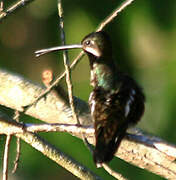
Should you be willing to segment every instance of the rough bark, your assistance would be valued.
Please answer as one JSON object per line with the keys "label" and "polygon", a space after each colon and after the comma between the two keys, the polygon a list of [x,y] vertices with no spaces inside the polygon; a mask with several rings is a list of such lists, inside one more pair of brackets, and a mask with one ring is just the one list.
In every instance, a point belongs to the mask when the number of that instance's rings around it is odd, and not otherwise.
{"label": "rough bark", "polygon": [[[168,143],[158,137],[143,133],[140,129],[135,134],[133,129],[133,134],[129,134],[126,139],[123,140],[117,153],[116,152],[116,156],[134,165],[152,172],[156,174],[160,175],[168,179],[175,179],[176,175],[176,164],[174,161],[176,157],[176,146]],[[22,111],[23,109],[22,107],[32,103],[39,94],[44,91],[44,87],[42,87],[27,80],[19,76],[0,69],[0,104],[10,108]],[[57,96],[51,92],[44,98],[40,99],[38,103],[34,106],[29,109],[25,112],[26,114],[39,119],[42,121],[49,123],[59,123],[76,124],[71,115],[71,110],[68,105],[62,97]],[[75,98],[76,109],[78,113],[80,121],[85,125],[92,125],[91,117],[89,111],[87,103],[77,98]],[[0,133],[8,134],[8,130],[2,126],[2,121],[0,121]],[[90,136],[89,139],[90,143],[94,143],[94,138]],[[72,134],[80,138],[81,136],[77,134]]]}

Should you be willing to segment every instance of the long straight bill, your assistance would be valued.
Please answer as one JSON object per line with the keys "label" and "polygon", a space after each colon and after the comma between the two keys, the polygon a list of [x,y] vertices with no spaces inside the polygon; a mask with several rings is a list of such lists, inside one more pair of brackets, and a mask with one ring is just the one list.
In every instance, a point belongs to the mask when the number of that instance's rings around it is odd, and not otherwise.
{"label": "long straight bill", "polygon": [[75,44],[71,45],[67,45],[54,47],[46,49],[42,49],[42,50],[35,51],[36,57],[38,57],[44,54],[55,51],[64,50],[71,49],[82,48],[82,45],[80,44]]}

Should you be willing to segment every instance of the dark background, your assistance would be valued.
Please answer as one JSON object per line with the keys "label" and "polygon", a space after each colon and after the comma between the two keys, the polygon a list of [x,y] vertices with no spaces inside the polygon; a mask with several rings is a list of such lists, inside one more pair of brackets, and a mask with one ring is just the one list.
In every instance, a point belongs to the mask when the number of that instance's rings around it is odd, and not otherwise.
{"label": "dark background", "polygon": [[[175,129],[176,125],[175,119],[176,115],[175,107],[176,107],[176,41],[176,1],[170,0],[165,1],[141,0],[136,0],[111,23],[104,30],[110,34],[112,40],[114,55],[121,70],[129,73],[140,83],[143,88],[146,95],[146,110],[144,116],[138,126],[148,132],[157,135],[170,142],[175,143],[176,135]],[[57,76],[64,70],[61,53],[54,53],[46,55],[36,59],[34,55],[34,51],[40,49],[55,46],[61,44],[59,26],[59,20],[57,14],[57,0],[36,0],[9,17],[0,24],[0,67],[10,71],[18,73],[34,82],[41,83],[41,74],[44,69],[52,69]],[[65,18],[66,44],[79,43],[85,35],[95,30],[98,24],[114,9],[123,1],[107,0],[96,1],[86,0],[83,1],[79,0],[70,1],[66,0],[63,3]],[[16,174],[10,179],[16,179],[20,180],[27,179],[40,179],[44,180],[53,179],[78,179],[26,144],[22,142],[22,148],[19,167]],[[101,169],[96,169],[91,156],[87,149],[79,139],[72,137],[66,133],[40,133],[46,139],[91,169],[105,179],[114,179]],[[85,57],[79,64],[73,72],[74,95],[87,101],[90,93],[88,60]],[[110,164],[115,170],[132,179],[138,180],[142,179],[159,180],[164,179],[151,173],[133,166],[115,157]],[[12,168],[15,155],[15,137],[11,146],[10,169]],[[2,163],[3,155],[3,148],[5,136],[0,136],[0,157]],[[21,121],[28,122],[40,122],[27,116],[21,118]],[[72,50],[69,54],[70,60],[77,56],[78,50]],[[6,8],[15,1],[10,0],[4,4]],[[2,111],[7,111],[4,107],[0,107]],[[9,115],[12,115],[12,111],[8,110]]]}

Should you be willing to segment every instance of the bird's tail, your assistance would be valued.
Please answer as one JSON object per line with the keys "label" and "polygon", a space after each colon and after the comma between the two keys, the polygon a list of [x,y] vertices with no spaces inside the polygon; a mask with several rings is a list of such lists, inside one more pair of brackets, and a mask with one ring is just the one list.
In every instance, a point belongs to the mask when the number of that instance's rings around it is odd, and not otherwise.
{"label": "bird's tail", "polygon": [[105,136],[100,133],[98,138],[97,136],[97,139],[96,146],[93,153],[93,158],[95,163],[97,167],[101,167],[102,165],[102,163],[111,161],[120,144],[126,133],[127,125],[124,125],[123,128],[119,128],[113,136],[111,140],[107,143],[106,142]]}

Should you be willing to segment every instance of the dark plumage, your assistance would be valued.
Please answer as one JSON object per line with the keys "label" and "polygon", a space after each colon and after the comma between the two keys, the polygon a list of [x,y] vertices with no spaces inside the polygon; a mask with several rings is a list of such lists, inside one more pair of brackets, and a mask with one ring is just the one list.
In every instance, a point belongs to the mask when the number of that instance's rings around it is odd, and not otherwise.
{"label": "dark plumage", "polygon": [[144,103],[145,99],[143,93],[141,89],[134,80],[127,75],[118,71],[114,63],[112,56],[112,51],[111,42],[108,35],[103,31],[89,34],[82,40],[83,49],[87,54],[89,58],[91,70],[91,85],[94,87],[89,99],[89,103],[94,124],[96,141],[95,149],[93,155],[94,160],[99,168],[103,162],[109,162],[113,157],[120,144],[126,133],[127,128],[132,125],[136,124],[140,119],[143,114],[144,110]]}

